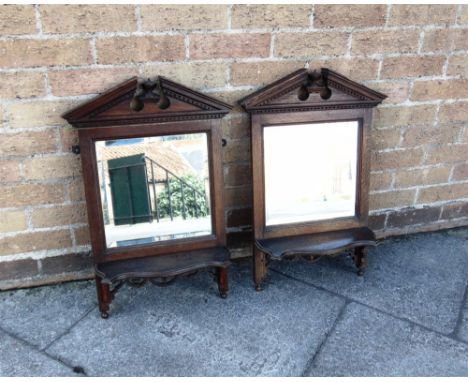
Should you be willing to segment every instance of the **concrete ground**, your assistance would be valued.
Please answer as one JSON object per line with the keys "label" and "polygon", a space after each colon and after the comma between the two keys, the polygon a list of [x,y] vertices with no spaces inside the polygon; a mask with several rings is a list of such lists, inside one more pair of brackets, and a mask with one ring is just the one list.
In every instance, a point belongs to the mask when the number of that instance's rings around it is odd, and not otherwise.
{"label": "concrete ground", "polygon": [[0,376],[66,376],[71,375],[106,376],[468,376],[468,228],[429,234],[420,234],[386,240],[369,253],[369,267],[364,277],[357,277],[349,257],[323,259],[319,262],[287,261],[272,264],[265,290],[256,293],[251,282],[250,262],[245,260],[234,264],[230,271],[231,293],[225,301],[218,297],[215,284],[207,272],[179,280],[164,289],[148,284],[141,288],[123,287],[117,294],[108,320],[101,319],[97,311],[94,283],[86,281],[0,293]]}

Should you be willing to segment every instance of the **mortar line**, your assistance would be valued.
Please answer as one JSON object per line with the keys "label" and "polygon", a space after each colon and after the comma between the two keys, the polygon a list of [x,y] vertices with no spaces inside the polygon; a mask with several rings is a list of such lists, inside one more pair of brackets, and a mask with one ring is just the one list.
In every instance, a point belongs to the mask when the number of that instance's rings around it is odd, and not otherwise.
{"label": "mortar line", "polygon": [[79,323],[94,310],[97,308],[97,304],[93,304],[93,306],[88,309],[81,317],[70,326],[61,334],[59,335],[48,344],[42,348],[40,350],[46,353],[49,348],[55,343],[66,335]]}
{"label": "mortar line", "polygon": [[305,367],[301,374],[301,377],[305,377],[309,376],[310,372],[314,368],[316,359],[321,352],[323,348],[328,341],[329,337],[334,333],[336,328],[338,324],[342,319],[347,308],[350,303],[350,300],[345,298],[345,300],[336,317],[333,324],[330,328],[325,334],[323,339],[318,346],[312,356],[307,362]]}
{"label": "mortar line", "polygon": [[365,303],[348,296],[346,296],[323,287],[301,279],[295,277],[274,269],[269,269],[276,273],[285,277],[304,284],[313,287],[317,289],[328,293],[336,297],[343,298],[349,300],[349,301],[373,310],[385,315],[418,327],[425,330],[450,339],[468,346],[468,341],[458,338],[454,338],[450,332],[450,334],[444,333],[426,326],[420,323],[411,320],[405,317],[401,317],[387,311],[385,311],[379,308]]}
{"label": "mortar line", "polygon": [[0,325],[0,331],[4,332],[5,334],[29,348],[36,351],[41,354],[54,361],[59,363],[68,368],[74,373],[75,373],[75,366],[69,364],[65,361],[59,357],[56,357],[47,353],[43,351],[37,346],[10,332]]}

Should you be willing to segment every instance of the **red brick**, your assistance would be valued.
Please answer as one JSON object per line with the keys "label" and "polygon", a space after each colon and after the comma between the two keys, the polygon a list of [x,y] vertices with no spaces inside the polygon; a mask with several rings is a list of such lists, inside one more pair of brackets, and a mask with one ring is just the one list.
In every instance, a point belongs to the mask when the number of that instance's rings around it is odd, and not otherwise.
{"label": "red brick", "polygon": [[414,148],[412,149],[406,149],[390,151],[377,152],[373,152],[372,155],[371,166],[372,170],[379,171],[389,169],[394,169],[408,167],[415,167],[421,165],[423,159],[424,151],[422,148]]}
{"label": "red brick", "polygon": [[185,57],[184,37],[181,35],[163,35],[161,36],[142,36],[114,37],[98,38],[96,44],[98,63],[103,64],[109,64],[132,63],[154,61],[171,61],[180,60]]}
{"label": "red brick", "polygon": [[112,32],[117,31],[128,32],[136,30],[136,19],[134,6],[130,5],[120,5],[116,4],[100,5],[66,4],[68,5],[41,5],[40,7],[43,30],[46,33],[81,33],[104,32]]}
{"label": "red brick", "polygon": [[455,166],[453,172],[452,176],[452,180],[457,181],[459,181],[468,180],[468,163],[462,163]]}
{"label": "red brick", "polygon": [[394,129],[374,130],[371,135],[371,146],[373,150],[382,150],[390,148],[394,148],[399,145],[401,132],[399,128]]}
{"label": "red brick", "polygon": [[418,105],[417,106],[385,107],[387,108],[379,107],[374,114],[374,126],[378,127],[405,126],[429,125],[434,122],[436,113],[436,105]]}
{"label": "red brick", "polygon": [[131,77],[138,75],[137,68],[102,68],[97,69],[78,69],[72,70],[50,71],[48,75],[52,93],[57,96],[63,96],[99,93],[107,89],[117,85]]}
{"label": "red brick", "polygon": [[320,4],[315,6],[314,11],[314,28],[321,28],[354,27],[358,28],[363,27],[369,27],[384,26],[387,7],[385,4],[381,4],[377,5],[373,4],[357,5],[324,5]]}
{"label": "red brick", "polygon": [[251,144],[249,139],[237,139],[235,140],[227,140],[227,144],[223,149],[223,163],[229,163],[243,161],[250,161],[251,152],[250,150]]}
{"label": "red brick", "polygon": [[307,57],[325,55],[338,55],[346,53],[349,33],[332,31],[328,32],[289,33],[280,33],[276,35],[275,44],[275,55],[281,57]]}
{"label": "red brick", "polygon": [[71,254],[63,255],[59,256],[47,257],[41,260],[41,274],[48,274],[52,275],[66,273],[89,272],[90,275],[94,273],[92,265],[93,263],[89,253],[80,253],[76,254]]}
{"label": "red brick", "polygon": [[394,190],[396,191],[391,191],[372,194],[369,197],[370,210],[392,209],[396,207],[406,207],[412,205],[414,200],[415,190]]}
{"label": "red brick", "polygon": [[459,204],[448,204],[443,206],[443,211],[441,217],[441,219],[447,219],[466,218],[468,215],[468,203],[463,203]]}
{"label": "red brick", "polygon": [[45,185],[37,184],[19,184],[21,185],[10,186],[0,186],[0,208],[7,208],[32,205],[41,204],[61,203],[64,198],[64,186],[57,184],[49,184]]}
{"label": "red brick", "polygon": [[387,228],[393,228],[398,227],[409,226],[417,224],[429,223],[434,222],[439,220],[440,211],[440,207],[427,207],[419,209],[411,208],[403,210],[392,212],[388,215],[387,222]]}
{"label": "red brick", "polygon": [[250,124],[249,119],[245,113],[241,113],[235,114],[231,113],[231,114],[223,118],[221,122],[223,136],[226,138],[237,139],[247,138],[250,137]]}
{"label": "red brick", "polygon": [[224,180],[225,186],[238,186],[251,184],[251,169],[249,164],[231,164],[224,166]]}
{"label": "red brick", "polygon": [[67,229],[63,230],[42,232],[27,233],[6,237],[0,239],[0,255],[4,255],[43,250],[55,249],[71,247],[70,231]]}
{"label": "red brick", "polygon": [[384,59],[381,72],[381,78],[397,78],[414,77],[429,76],[442,75],[442,70],[446,60],[445,56],[425,56],[409,57],[404,56],[400,57],[390,57]]}
{"label": "red brick", "polygon": [[0,98],[26,98],[44,96],[45,94],[45,83],[44,74],[39,72],[15,72],[13,73],[0,73]]}
{"label": "red brick", "polygon": [[468,151],[468,144],[458,144],[452,145],[442,144],[440,145],[435,145],[427,147],[427,156],[425,160],[425,164],[430,164],[453,163],[458,162],[466,160],[466,154]]}
{"label": "red brick", "polygon": [[0,35],[11,35],[32,34],[36,33],[36,18],[34,5],[2,5],[0,9]]}
{"label": "red brick", "polygon": [[0,182],[14,182],[20,180],[21,176],[20,175],[19,162],[12,160],[6,160],[0,159]]}
{"label": "red brick", "polygon": [[466,29],[457,29],[453,31],[453,49],[456,50],[467,50],[468,48],[468,28]]}
{"label": "red brick", "polygon": [[382,172],[384,173],[371,173],[370,178],[370,190],[374,191],[375,190],[382,191],[380,190],[385,190],[389,189],[392,183],[393,178],[392,174],[387,172]]}
{"label": "red brick", "polygon": [[455,184],[436,186],[420,189],[418,197],[417,203],[432,203],[442,201],[447,201],[459,199],[463,199],[468,197],[468,183],[463,183],[461,184]]}
{"label": "red brick", "polygon": [[353,32],[352,40],[352,54],[362,54],[366,55],[378,53],[417,53],[419,38],[419,31],[395,30],[378,30],[374,31]]}
{"label": "red brick", "polygon": [[144,66],[143,75],[148,78],[152,78],[161,75],[195,89],[218,88],[225,86],[227,81],[226,76],[229,67],[229,63],[213,62],[186,62],[182,63],[167,63],[149,64]]}
{"label": "red brick", "polygon": [[76,245],[80,246],[85,245],[89,245],[91,244],[89,232],[89,227],[87,226],[83,226],[85,227],[76,228],[73,230],[75,238]]}
{"label": "red brick", "polygon": [[239,186],[241,187],[226,188],[224,192],[225,198],[225,204],[226,208],[231,208],[247,206],[252,206],[252,190],[251,186]]}
{"label": "red brick", "polygon": [[318,60],[313,60],[309,62],[309,67],[312,69],[318,69],[322,67],[325,67],[335,71],[355,81],[376,80],[379,66],[379,60],[375,59],[361,58],[349,58],[351,59],[343,58],[330,58],[332,59]]}
{"label": "red brick", "polygon": [[448,124],[453,123],[465,123],[468,119],[468,100],[463,102],[458,102],[447,104],[442,104],[440,107],[438,117],[440,123]]}
{"label": "red brick", "polygon": [[408,99],[410,86],[410,81],[386,82],[381,82],[366,84],[366,85],[375,90],[381,92],[389,97],[383,101],[384,103],[391,104],[396,104],[404,102]]}
{"label": "red brick", "polygon": [[42,131],[34,132],[32,131],[9,134],[2,134],[0,141],[0,155],[27,155],[52,152],[57,150],[56,133],[54,128]]}
{"label": "red brick", "polygon": [[439,126],[435,127],[429,126],[417,126],[415,127],[411,127],[405,130],[403,134],[403,139],[401,145],[403,147],[413,147],[422,145],[435,143],[439,144],[452,143],[456,143],[460,132],[460,128],[455,126]]}
{"label": "red brick", "polygon": [[239,4],[233,6],[231,11],[232,17],[231,27],[234,29],[261,28],[307,28],[310,22],[309,19],[312,8],[312,5],[284,4],[278,4],[244,5]]}
{"label": "red brick", "polygon": [[233,63],[231,69],[231,84],[236,85],[247,85],[251,86],[258,85],[266,85],[296,70],[304,67],[304,63],[301,61],[262,61],[258,62],[250,62],[246,63],[242,62],[236,63],[238,62]]}
{"label": "red brick", "polygon": [[270,52],[270,34],[264,34],[255,33],[249,34],[245,33],[227,34],[196,34],[190,35],[190,47],[189,45],[190,58],[195,59],[230,58],[255,57],[267,57]]}
{"label": "red brick", "polygon": [[468,73],[468,54],[463,54],[461,55],[453,55],[449,57],[447,72],[448,75],[451,75],[455,76],[460,75],[464,75]]}
{"label": "red brick", "polygon": [[443,166],[439,167],[425,168],[406,170],[402,169],[397,171],[395,175],[395,181],[394,188],[403,188],[424,185],[436,184],[443,183],[447,183],[451,170],[451,166]]}
{"label": "red brick", "polygon": [[42,208],[35,208],[32,212],[32,223],[34,227],[39,228],[61,226],[65,226],[73,224],[84,223],[87,221],[86,210],[86,206],[83,202],[79,204],[64,205]]}
{"label": "red brick", "polygon": [[418,101],[430,100],[447,99],[466,98],[468,95],[467,88],[468,90],[468,79],[455,79],[451,80],[437,80],[415,81],[411,99]]}
{"label": "red brick", "polygon": [[44,157],[40,157],[24,160],[24,173],[25,179],[34,180],[61,179],[59,178],[75,177],[81,174],[81,158],[73,154],[67,155]]}
{"label": "red brick", "polygon": [[163,31],[172,30],[223,29],[227,28],[228,20],[228,9],[227,5],[211,5],[206,4],[186,5],[159,4],[157,5],[152,4],[150,5],[141,5],[142,30],[152,30]]}
{"label": "red brick", "polygon": [[448,24],[455,21],[457,5],[425,5],[405,4],[403,5],[393,5],[391,11],[389,25],[416,25],[439,24]]}
{"label": "red brick", "polygon": [[381,230],[385,228],[386,213],[382,213],[384,214],[380,214],[370,215],[368,219],[368,224],[371,229],[375,231],[376,230]]}
{"label": "red brick", "polygon": [[47,66],[70,65],[79,65],[92,63],[91,49],[89,40],[83,39],[45,40],[21,39],[23,40],[5,41],[0,41],[0,67],[24,67]]}

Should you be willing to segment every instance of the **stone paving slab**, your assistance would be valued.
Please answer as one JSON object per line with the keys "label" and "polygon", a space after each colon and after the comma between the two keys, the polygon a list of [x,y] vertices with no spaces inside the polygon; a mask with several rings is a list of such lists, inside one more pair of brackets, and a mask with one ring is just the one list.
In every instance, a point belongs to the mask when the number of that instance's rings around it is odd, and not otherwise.
{"label": "stone paving slab", "polygon": [[427,330],[417,325],[401,320],[389,316],[355,303],[351,303],[345,310],[335,329],[326,342],[317,356],[309,372],[309,376],[468,376],[468,345],[460,343],[441,335]]}
{"label": "stone paving slab", "polygon": [[24,377],[35,376],[76,376],[71,369],[59,362],[52,359],[40,352],[32,348],[7,334],[0,329],[0,377],[16,377],[20,376]]}
{"label": "stone paving slab", "polygon": [[272,275],[268,290],[260,293],[254,291],[249,263],[241,266],[233,265],[230,272],[231,291],[227,301],[218,297],[215,284],[205,272],[179,281],[165,288],[159,288],[150,284],[142,288],[122,288],[117,294],[110,318],[103,321],[99,316],[97,310],[88,315],[68,333],[52,345],[47,352],[75,365],[82,365],[87,375],[102,376],[291,376],[301,375],[315,350],[324,339],[345,303],[342,299],[278,275]]}
{"label": "stone paving slab", "polygon": [[468,282],[468,241],[445,232],[441,233],[423,234],[385,240],[381,245],[369,251],[369,266],[363,277],[357,277],[355,268],[349,257],[325,258],[315,263],[304,261],[292,261],[272,262],[271,268],[291,276],[401,317],[406,318],[442,333],[451,334],[456,326],[465,288]]}
{"label": "stone paving slab", "polygon": [[77,282],[75,283],[65,283],[47,287],[15,290],[0,293],[0,326],[10,333],[37,346],[42,349],[65,332],[87,312],[97,305],[94,282]]}

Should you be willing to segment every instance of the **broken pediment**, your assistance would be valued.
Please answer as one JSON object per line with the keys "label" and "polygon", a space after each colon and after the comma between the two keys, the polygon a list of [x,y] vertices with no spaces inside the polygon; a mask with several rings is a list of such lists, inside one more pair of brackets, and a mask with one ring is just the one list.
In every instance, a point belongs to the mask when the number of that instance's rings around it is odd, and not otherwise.
{"label": "broken pediment", "polygon": [[134,124],[140,125],[161,122],[193,120],[221,118],[230,111],[231,106],[223,102],[174,82],[161,76],[155,81],[143,81],[135,77],[111,89],[92,100],[74,109],[63,116],[72,126],[79,128],[106,126],[114,126]]}
{"label": "broken pediment", "polygon": [[288,112],[319,110],[362,108],[374,107],[385,99],[385,95],[349,79],[329,69],[323,68],[318,72],[308,72],[306,68],[298,70],[274,82],[239,101],[245,110],[251,113],[265,113]]}

